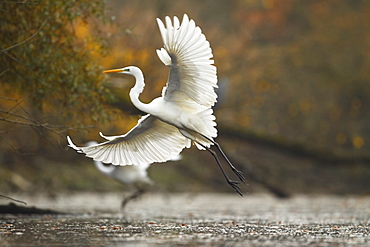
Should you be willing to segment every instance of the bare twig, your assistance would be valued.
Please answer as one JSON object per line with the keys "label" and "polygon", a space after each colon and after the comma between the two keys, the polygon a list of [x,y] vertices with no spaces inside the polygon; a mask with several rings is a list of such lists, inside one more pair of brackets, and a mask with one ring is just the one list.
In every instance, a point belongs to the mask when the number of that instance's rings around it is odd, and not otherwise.
{"label": "bare twig", "polygon": [[0,197],[4,197],[3,198],[11,200],[16,202],[21,203],[25,205],[27,205],[27,203],[23,201],[12,198],[7,196],[1,195],[0,196]]}
{"label": "bare twig", "polygon": [[13,4],[32,4],[36,5],[39,3],[35,2],[23,1],[17,1],[19,2],[13,1],[3,1],[0,3],[3,3],[8,4],[6,3]]}
{"label": "bare twig", "polygon": [[[41,123],[36,121],[36,120],[31,119],[29,120],[33,122],[27,122],[9,119],[3,118],[5,117],[0,117],[0,121],[2,121],[14,124],[26,126],[31,127],[40,127],[46,130],[56,134],[60,136],[62,136],[62,133],[64,133],[70,130],[76,130],[89,128],[93,128],[94,126],[72,127],[63,126],[55,125],[50,125],[47,123]],[[27,119],[29,118],[22,116]]]}
{"label": "bare twig", "polygon": [[11,46],[2,50],[3,53],[4,51],[4,53],[12,49],[25,43],[29,41],[37,35],[41,30],[44,26],[46,24],[47,20],[45,20],[40,27],[35,33],[25,40]]}
{"label": "bare twig", "polygon": [[[11,69],[6,69],[4,70],[0,73],[0,77],[8,71]],[[1,96],[0,95],[0,97],[1,97]]]}
{"label": "bare twig", "polygon": [[36,124],[39,124],[36,120],[29,118],[25,116],[21,115],[8,111],[7,111],[0,109],[0,113],[2,113],[10,115],[14,117],[20,118],[25,120],[28,121],[32,122]]}
{"label": "bare twig", "polygon": [[11,55],[9,52],[5,51],[4,54],[5,54],[15,61],[26,66],[28,65],[26,65],[21,61],[17,58]]}
{"label": "bare twig", "polygon": [[46,130],[56,134],[62,137],[62,133],[64,133],[69,130],[73,130],[89,128],[93,127],[94,126],[75,127],[71,127],[56,125],[51,125],[47,123],[41,123],[34,119],[18,114],[0,109],[0,113],[8,115],[22,120],[22,121],[14,119],[10,119],[3,116],[0,117],[0,121],[2,121],[14,124],[26,126],[33,128],[37,127],[40,128],[40,127]]}
{"label": "bare twig", "polygon": [[18,99],[15,99],[3,96],[0,96],[0,99],[3,99],[13,101],[18,101]]}

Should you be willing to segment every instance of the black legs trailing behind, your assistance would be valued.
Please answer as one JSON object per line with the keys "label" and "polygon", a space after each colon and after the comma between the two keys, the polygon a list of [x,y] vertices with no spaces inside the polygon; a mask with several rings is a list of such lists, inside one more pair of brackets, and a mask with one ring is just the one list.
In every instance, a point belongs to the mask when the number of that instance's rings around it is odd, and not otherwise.
{"label": "black legs trailing behind", "polygon": [[127,197],[122,201],[121,206],[122,209],[125,208],[126,204],[130,201],[134,199],[135,199],[140,196],[144,193],[145,193],[145,190],[141,189],[138,189],[137,191]]}
{"label": "black legs trailing behind", "polygon": [[217,142],[213,142],[214,144],[220,152],[229,165],[233,172],[237,175],[241,182],[245,183],[245,178],[241,171],[238,170],[234,167],[225,154],[218,143]]}
{"label": "black legs trailing behind", "polygon": [[[212,154],[216,161],[228,184],[232,186],[237,193],[242,196],[241,190],[238,184],[239,184],[239,182],[231,180],[227,175],[215,151],[199,143],[198,143]],[[245,183],[245,179],[241,171],[238,170],[234,167],[225,154],[218,143],[204,136],[203,137],[210,141],[215,145],[229,165],[232,170],[238,177],[243,183]]]}

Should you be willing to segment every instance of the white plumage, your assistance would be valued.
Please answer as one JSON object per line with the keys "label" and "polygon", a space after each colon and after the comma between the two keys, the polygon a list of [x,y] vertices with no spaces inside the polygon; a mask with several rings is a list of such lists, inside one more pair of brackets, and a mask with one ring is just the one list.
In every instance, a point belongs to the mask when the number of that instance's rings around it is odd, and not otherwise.
{"label": "white plumage", "polygon": [[[140,196],[147,191],[148,187],[154,184],[148,176],[147,170],[150,166],[150,164],[134,165],[120,166],[108,165],[104,165],[102,162],[94,160],[94,165],[99,171],[107,176],[112,178],[123,184],[132,186],[136,188],[136,191],[128,196],[122,200],[121,207],[124,208],[128,202]],[[87,143],[86,142],[86,146],[92,146],[98,144],[96,141],[91,141]]]}
{"label": "white plumage", "polygon": [[[147,191],[149,187],[153,185],[153,181],[149,177],[147,171],[151,164],[133,165],[122,166],[108,165],[104,165],[102,162],[94,160],[94,164],[97,169],[102,173],[109,177],[114,179],[123,184],[135,187],[136,191],[125,198],[123,200],[120,207],[124,208],[128,202],[139,197]],[[86,142],[86,146],[92,146],[98,144],[96,141],[91,141],[87,143]],[[181,155],[179,155],[172,157],[171,161],[177,161],[181,159]]]}
{"label": "white plumage", "polygon": [[157,54],[161,61],[171,69],[166,86],[162,89],[162,96],[155,99],[148,104],[142,103],[138,98],[144,88],[144,77],[140,69],[133,66],[105,71],[105,73],[121,73],[134,76],[136,80],[135,86],[130,90],[130,97],[133,104],[142,111],[148,113],[140,119],[137,125],[124,135],[107,137],[101,134],[107,141],[90,147],[78,147],[74,145],[69,137],[67,137],[69,146],[95,160],[122,166],[129,165],[139,165],[156,162],[164,162],[179,154],[185,147],[190,147],[192,142],[200,149],[207,149],[215,158],[228,183],[241,195],[238,183],[229,179],[223,169],[214,151],[210,149],[210,145],[216,145],[236,175],[244,182],[244,177],[229,161],[222,151],[220,147],[214,140],[217,135],[216,123],[212,108],[216,101],[217,96],[214,90],[217,86],[216,68],[212,59],[213,55],[209,43],[199,27],[185,14],[181,24],[178,18],[174,16],[173,23],[169,17],[165,18],[166,27],[161,20],[157,19],[159,28],[165,47],[157,50]]}
{"label": "white plumage", "polygon": [[148,178],[147,170],[150,166],[150,164],[136,165],[119,166],[109,165],[104,165],[102,162],[93,160],[97,169],[104,174],[118,181],[123,184],[129,185],[133,185],[136,187],[151,185],[153,183],[149,177]]}

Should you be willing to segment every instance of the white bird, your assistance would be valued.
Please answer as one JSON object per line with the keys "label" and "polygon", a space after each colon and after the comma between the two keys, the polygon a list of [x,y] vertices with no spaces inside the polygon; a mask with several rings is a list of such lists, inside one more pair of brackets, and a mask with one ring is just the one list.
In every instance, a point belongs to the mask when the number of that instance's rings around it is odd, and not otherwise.
{"label": "white bird", "polygon": [[[106,165],[99,161],[94,160],[94,164],[97,169],[102,173],[116,180],[121,183],[126,185],[130,185],[134,186],[137,190],[132,194],[125,198],[122,202],[121,207],[124,208],[128,202],[140,196],[146,192],[148,188],[154,184],[152,180],[148,176],[147,170],[151,164],[131,165],[124,166]],[[96,141],[91,141],[87,143],[86,142],[86,146],[90,146],[98,144]],[[181,159],[181,155],[177,155],[179,156],[175,156],[170,160],[176,161]]]}
{"label": "white bird", "polygon": [[95,160],[122,166],[129,165],[139,165],[156,162],[164,162],[169,160],[175,155],[179,154],[185,147],[190,148],[192,143],[200,150],[208,150],[214,157],[226,180],[238,193],[242,195],[238,182],[230,179],[225,172],[217,156],[216,152],[210,149],[210,145],[215,145],[233,171],[241,181],[246,182],[243,174],[234,167],[223,152],[220,146],[214,139],[217,135],[216,123],[212,108],[216,101],[217,96],[214,89],[217,88],[217,81],[216,68],[212,59],[213,55],[209,43],[199,27],[185,14],[181,24],[178,18],[174,16],[173,23],[167,15],[165,19],[166,27],[162,21],[156,18],[165,47],[157,50],[157,55],[164,64],[170,68],[169,78],[166,85],[162,91],[162,96],[147,104],[140,101],[139,97],[145,86],[143,73],[138,67],[130,66],[119,69],[107,70],[103,73],[120,73],[134,76],[136,80],[134,87],[130,90],[129,96],[135,107],[144,112],[148,113],[139,120],[137,125],[124,135],[114,136],[104,136],[101,132],[100,135],[108,141],[88,147],[76,147],[68,136],[67,139],[70,147]]}
{"label": "white bird", "polygon": [[[128,202],[132,200],[137,198],[146,192],[149,187],[153,185],[153,181],[148,177],[147,169],[149,168],[151,164],[131,165],[123,166],[105,165],[100,161],[94,160],[95,167],[102,173],[114,179],[123,184],[127,185],[131,185],[135,187],[136,191],[132,194],[124,198],[121,204],[121,208],[124,208]],[[92,146],[98,144],[96,141],[91,141],[87,143],[86,142],[86,146]]]}

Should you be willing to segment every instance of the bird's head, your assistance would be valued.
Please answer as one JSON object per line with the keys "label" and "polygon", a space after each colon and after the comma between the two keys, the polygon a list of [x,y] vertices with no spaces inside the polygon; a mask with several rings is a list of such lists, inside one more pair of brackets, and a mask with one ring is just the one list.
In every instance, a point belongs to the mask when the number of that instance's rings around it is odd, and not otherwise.
{"label": "bird's head", "polygon": [[119,73],[131,75],[135,75],[140,74],[142,73],[140,69],[137,67],[133,66],[129,66],[127,67],[122,68],[118,69],[114,69],[108,70],[103,71],[103,73]]}

